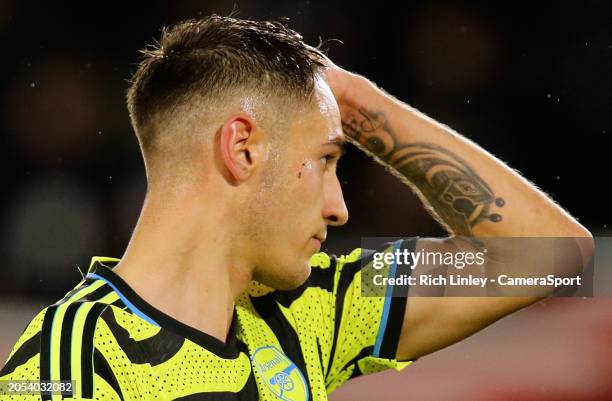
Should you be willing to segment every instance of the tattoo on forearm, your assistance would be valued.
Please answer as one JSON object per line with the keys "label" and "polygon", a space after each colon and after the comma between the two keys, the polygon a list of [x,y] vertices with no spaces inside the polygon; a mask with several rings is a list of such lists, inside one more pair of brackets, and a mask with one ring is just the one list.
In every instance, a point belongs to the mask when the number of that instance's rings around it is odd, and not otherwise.
{"label": "tattoo on forearm", "polygon": [[452,152],[438,145],[423,142],[409,143],[400,142],[388,123],[383,113],[359,109],[356,113],[350,112],[344,116],[342,123],[346,135],[355,143],[406,178],[409,184],[417,189],[416,193],[426,199],[426,206],[433,208],[434,216],[442,220],[441,223],[450,228],[454,234],[472,236],[472,228],[483,221],[500,222],[503,217],[498,213],[492,213],[493,206],[499,208],[505,205],[504,199],[495,196],[487,183],[462,159]]}

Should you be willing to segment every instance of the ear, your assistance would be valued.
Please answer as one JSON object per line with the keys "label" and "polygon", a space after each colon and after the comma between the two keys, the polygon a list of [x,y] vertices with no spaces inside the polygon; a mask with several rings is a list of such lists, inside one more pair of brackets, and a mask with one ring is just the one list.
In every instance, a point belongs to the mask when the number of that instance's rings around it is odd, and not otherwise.
{"label": "ear", "polygon": [[243,182],[251,176],[255,165],[255,161],[260,159],[256,155],[259,149],[259,142],[260,140],[257,126],[250,116],[243,114],[232,115],[232,116],[226,120],[220,130],[219,142],[221,159],[231,177],[237,182]]}

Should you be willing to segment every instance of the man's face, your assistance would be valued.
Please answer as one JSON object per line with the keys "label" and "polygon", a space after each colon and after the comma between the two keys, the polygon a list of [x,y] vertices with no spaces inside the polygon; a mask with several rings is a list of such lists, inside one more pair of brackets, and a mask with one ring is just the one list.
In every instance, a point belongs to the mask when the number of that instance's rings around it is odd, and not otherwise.
{"label": "man's face", "polygon": [[348,214],[336,172],[337,162],[341,155],[344,141],[338,107],[330,89],[322,79],[317,82],[315,107],[306,112],[292,123],[277,151],[278,160],[269,162],[269,170],[263,173],[265,184],[255,197],[250,211],[252,222],[259,226],[252,228],[260,245],[254,279],[278,289],[290,289],[301,285],[310,275],[310,257],[320,250],[321,244],[326,238],[328,226],[341,226],[347,222]]}

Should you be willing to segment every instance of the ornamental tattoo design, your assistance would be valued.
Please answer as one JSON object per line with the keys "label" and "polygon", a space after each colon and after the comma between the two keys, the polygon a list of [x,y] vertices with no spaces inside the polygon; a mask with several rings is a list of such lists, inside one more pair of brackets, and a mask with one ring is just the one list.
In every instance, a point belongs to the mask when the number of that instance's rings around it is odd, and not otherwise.
{"label": "ornamental tattoo design", "polygon": [[505,205],[504,199],[495,195],[489,185],[461,158],[447,149],[435,144],[422,142],[410,143],[401,143],[389,125],[383,113],[359,109],[356,113],[350,112],[345,115],[342,122],[344,132],[354,141],[383,162],[397,171],[421,192],[435,212],[456,234],[471,236],[473,227],[483,221],[500,222],[502,218],[501,214],[492,212],[493,207],[501,208]]}

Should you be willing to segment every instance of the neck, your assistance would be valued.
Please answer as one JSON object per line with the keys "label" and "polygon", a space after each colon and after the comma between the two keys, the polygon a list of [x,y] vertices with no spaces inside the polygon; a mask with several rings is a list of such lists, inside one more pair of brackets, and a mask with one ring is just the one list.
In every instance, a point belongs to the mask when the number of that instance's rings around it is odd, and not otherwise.
{"label": "neck", "polygon": [[230,247],[233,243],[230,233],[224,233],[223,228],[229,226],[227,217],[220,213],[218,205],[205,204],[201,197],[181,195],[180,203],[169,200],[167,193],[163,197],[148,196],[126,252],[114,270],[124,280],[146,301],[156,308],[179,321],[225,342],[232,320],[235,299],[245,290],[253,274],[248,265],[242,262],[237,250]]}

